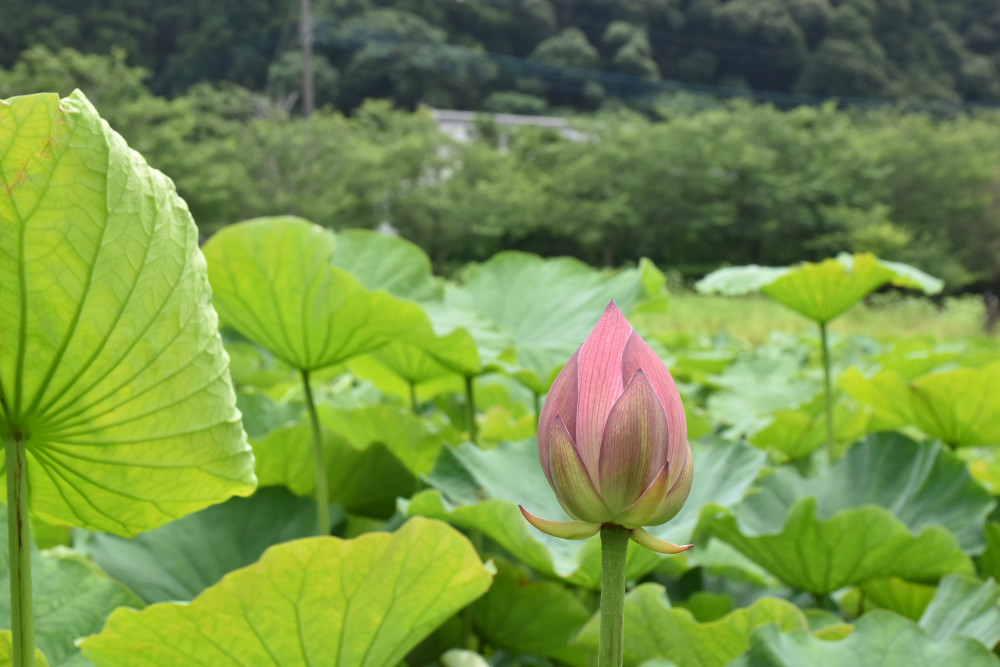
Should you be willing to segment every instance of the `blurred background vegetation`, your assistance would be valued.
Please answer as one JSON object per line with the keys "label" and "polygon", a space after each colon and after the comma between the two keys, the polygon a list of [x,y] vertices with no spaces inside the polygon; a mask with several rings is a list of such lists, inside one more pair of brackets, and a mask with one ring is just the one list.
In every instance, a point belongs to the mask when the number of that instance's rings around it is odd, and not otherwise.
{"label": "blurred background vegetation", "polygon": [[[292,213],[335,228],[390,226],[428,251],[438,271],[451,273],[506,248],[577,257],[596,265],[617,266],[645,255],[683,281],[725,264],[786,264],[860,250],[917,266],[946,280],[951,292],[1000,287],[1000,44],[1000,4],[986,0],[314,0],[316,114],[302,118],[299,94],[303,59],[297,34],[299,2],[286,0],[154,3],[147,0],[54,0],[18,6],[5,0],[0,28],[0,98],[37,91],[83,89],[110,123],[154,165],[172,177],[205,232],[253,216]],[[551,129],[498,127],[484,112],[473,142],[457,142],[439,131],[426,107],[570,116],[584,140],[568,138]]]}

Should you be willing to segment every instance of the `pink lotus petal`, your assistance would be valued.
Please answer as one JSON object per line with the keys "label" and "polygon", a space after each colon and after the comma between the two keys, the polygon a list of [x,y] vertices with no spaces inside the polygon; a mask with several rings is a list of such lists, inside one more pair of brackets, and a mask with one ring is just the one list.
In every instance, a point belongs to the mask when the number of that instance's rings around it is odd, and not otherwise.
{"label": "pink lotus petal", "polygon": [[553,382],[539,415],[537,438],[539,459],[551,486],[552,480],[549,470],[549,433],[551,429],[551,425],[558,416],[569,431],[570,438],[575,440],[575,435],[577,416],[577,391],[578,375],[577,368],[578,350],[570,359]]}
{"label": "pink lotus petal", "polygon": [[594,479],[597,475],[599,454],[607,417],[615,401],[623,390],[624,384],[620,371],[624,346],[633,329],[613,300],[578,352],[578,407],[575,440],[582,459]]}
{"label": "pink lotus petal", "polygon": [[612,408],[607,420],[599,457],[599,487],[601,496],[614,515],[628,508],[642,493],[658,470],[651,468],[654,452],[667,449],[667,421],[665,413],[654,390],[643,371],[639,370],[634,375]]}
{"label": "pink lotus petal", "polygon": [[675,382],[661,359],[638,334],[632,333],[626,342],[623,350],[621,370],[623,381],[627,381],[638,370],[643,370],[656,393],[666,413],[669,433],[668,446],[654,454],[652,469],[657,471],[669,460],[673,469],[680,470],[680,455],[687,442],[687,432],[686,419],[680,395]]}

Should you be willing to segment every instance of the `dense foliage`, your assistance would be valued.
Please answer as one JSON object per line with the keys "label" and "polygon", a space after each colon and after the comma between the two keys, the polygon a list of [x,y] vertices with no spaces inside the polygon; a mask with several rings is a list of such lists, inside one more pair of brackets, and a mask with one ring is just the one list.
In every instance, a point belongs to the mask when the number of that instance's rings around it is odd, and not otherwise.
{"label": "dense foliage", "polygon": [[702,286],[729,293],[748,283],[821,325],[821,339],[777,335],[755,349],[729,337],[669,336],[655,325],[670,313],[663,275],[648,260],[618,271],[600,271],[573,260],[505,251],[448,282],[432,274],[427,255],[406,240],[362,229],[335,233],[297,217],[262,218],[229,226],[199,248],[196,226],[169,181],[125,145],[79,92],[64,101],[51,94],[0,101],[0,271],[0,425],[7,503],[0,525],[0,577],[11,588],[11,604],[0,604],[0,660],[20,666],[324,665],[486,667],[589,665],[597,644],[598,540],[558,541],[527,525],[516,506],[522,502],[552,518],[566,518],[539,465],[534,437],[541,399],[612,296],[669,365],[682,393],[695,470],[691,493],[677,517],[649,532],[696,548],[670,559],[633,545],[626,566],[631,589],[625,600],[626,665],[693,667],[828,664],[885,667],[949,664],[996,667],[1000,638],[999,407],[1000,348],[993,339],[931,340],[840,336],[825,326],[885,282],[937,290],[936,280],[908,266],[857,254],[787,269],[727,269]]}
{"label": "dense foliage", "polygon": [[[535,112],[554,106],[593,109],[612,98],[642,104],[678,84],[681,88],[707,86],[720,93],[754,90],[788,94],[961,102],[1000,99],[1000,12],[990,0],[572,0],[314,0],[318,100],[348,110],[370,97],[388,98],[399,104]],[[151,86],[159,94],[177,95],[198,82],[232,82],[258,90],[292,93],[301,62],[295,27],[299,3],[295,0],[157,3],[146,0],[51,0],[7,11],[0,27],[0,66],[10,66],[24,49],[37,44],[103,53],[113,46],[125,49],[130,63],[152,71]]]}
{"label": "dense foliage", "polygon": [[743,103],[701,110],[677,105],[662,107],[656,119],[625,112],[603,114],[578,123],[587,140],[577,142],[534,127],[515,132],[482,122],[479,141],[462,144],[442,136],[427,113],[395,111],[385,102],[368,102],[349,117],[323,110],[308,120],[292,116],[242,87],[201,84],[173,100],[152,95],[143,85],[143,72],[127,65],[121,50],[105,57],[34,47],[0,77],[0,98],[42,88],[67,93],[79,85],[122,134],[174,180],[203,230],[259,215],[297,214],[336,229],[390,225],[429,253],[437,269],[451,271],[471,260],[480,261],[507,247],[548,255],[573,255],[593,264],[618,265],[645,256],[687,276],[699,276],[723,263],[783,265],[847,251],[866,251],[922,267],[946,280],[950,289],[1000,278],[1000,208],[997,204],[1000,124],[993,113],[945,118],[886,110],[848,113],[826,105],[785,111]]}

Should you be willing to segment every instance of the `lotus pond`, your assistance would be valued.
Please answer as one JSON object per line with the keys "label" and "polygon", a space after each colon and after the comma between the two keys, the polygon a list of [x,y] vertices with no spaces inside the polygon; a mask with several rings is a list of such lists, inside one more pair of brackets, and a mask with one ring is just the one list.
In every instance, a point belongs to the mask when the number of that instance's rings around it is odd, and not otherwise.
{"label": "lotus pond", "polygon": [[0,416],[7,506],[0,624],[0,665],[532,666],[596,664],[601,541],[554,539],[526,523],[517,504],[549,519],[568,519],[539,466],[535,437],[537,415],[553,380],[613,298],[670,369],[682,393],[695,470],[690,496],[678,515],[649,533],[694,549],[669,557],[628,545],[624,664],[650,667],[999,665],[1000,529],[995,493],[1000,493],[1000,348],[993,339],[845,335],[836,319],[886,284],[932,293],[941,285],[913,268],[858,254],[791,268],[741,267],[709,276],[699,289],[726,294],[760,291],[803,320],[805,331],[773,334],[758,345],[723,334],[692,333],[673,318],[662,272],[648,262],[606,273],[573,261],[506,252],[448,282],[433,275],[424,252],[402,239],[359,230],[334,233],[296,217],[260,219],[226,227],[199,248],[197,229],[169,180],[144,164],[79,95],[14,97],[0,105]]}

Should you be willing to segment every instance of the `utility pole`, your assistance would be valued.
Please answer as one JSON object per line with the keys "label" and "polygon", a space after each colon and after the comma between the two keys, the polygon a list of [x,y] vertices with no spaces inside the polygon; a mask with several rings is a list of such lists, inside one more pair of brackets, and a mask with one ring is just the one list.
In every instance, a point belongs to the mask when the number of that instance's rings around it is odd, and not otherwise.
{"label": "utility pole", "polygon": [[311,0],[301,0],[301,6],[299,28],[299,33],[302,51],[302,79],[303,111],[304,117],[308,117],[314,112],[314,88],[313,65],[313,42],[311,8]]}

